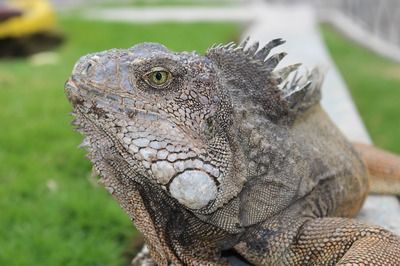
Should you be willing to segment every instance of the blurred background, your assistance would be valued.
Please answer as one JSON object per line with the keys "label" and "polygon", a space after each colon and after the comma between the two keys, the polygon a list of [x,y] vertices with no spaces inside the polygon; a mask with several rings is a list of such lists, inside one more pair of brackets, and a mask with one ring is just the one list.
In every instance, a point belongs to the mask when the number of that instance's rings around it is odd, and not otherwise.
{"label": "blurred background", "polygon": [[[113,48],[127,48],[137,43],[146,41],[159,42],[176,51],[196,50],[203,54],[211,44],[240,40],[255,23],[266,23],[265,27],[288,25],[290,31],[290,8],[305,8],[319,34],[318,44],[324,47],[344,80],[366,128],[374,144],[400,154],[400,2],[396,0],[281,0],[248,1],[242,0],[93,0],[89,1],[67,0],[0,0],[0,265],[128,265],[142,241],[128,218],[91,174],[91,165],[85,158],[85,152],[77,147],[83,138],[70,127],[70,107],[64,95],[63,86],[78,58],[87,53]],[[274,12],[275,23],[267,23],[259,12],[255,21],[253,12],[263,8]],[[307,47],[307,38],[299,36],[304,39],[304,52],[313,53],[313,47]]]}

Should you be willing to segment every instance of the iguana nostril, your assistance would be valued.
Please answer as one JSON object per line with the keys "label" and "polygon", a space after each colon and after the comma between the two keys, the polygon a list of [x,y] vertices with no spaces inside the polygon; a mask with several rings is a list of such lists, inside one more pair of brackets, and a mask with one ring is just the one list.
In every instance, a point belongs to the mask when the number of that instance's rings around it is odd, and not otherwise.
{"label": "iguana nostril", "polygon": [[86,67],[85,65],[81,73],[82,75],[86,75],[90,74],[90,71],[93,67],[93,63],[89,62],[90,63],[87,63]]}

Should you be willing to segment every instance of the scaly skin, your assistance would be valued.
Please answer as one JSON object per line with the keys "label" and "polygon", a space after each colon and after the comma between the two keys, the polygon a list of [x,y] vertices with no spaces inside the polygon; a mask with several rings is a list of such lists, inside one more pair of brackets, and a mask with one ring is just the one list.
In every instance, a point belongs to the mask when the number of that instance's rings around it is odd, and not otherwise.
{"label": "scaly skin", "polygon": [[82,57],[75,66],[71,77],[64,88],[74,109],[75,123],[84,135],[90,158],[101,177],[101,181],[129,215],[139,230],[143,233],[148,249],[133,260],[133,265],[228,265],[227,253],[241,255],[243,261],[256,265],[328,265],[352,263],[358,264],[393,265],[400,263],[400,239],[386,230],[350,219],[359,210],[368,190],[368,174],[364,164],[352,147],[333,124],[319,105],[322,76],[317,69],[300,79],[293,77],[287,82],[287,77],[298,66],[290,66],[274,72],[284,53],[268,56],[271,49],[283,42],[277,38],[259,50],[257,44],[250,46],[245,42],[237,46],[233,44],[213,46],[204,57],[193,53],[174,53],[159,44],[144,43],[125,50],[115,49]]}

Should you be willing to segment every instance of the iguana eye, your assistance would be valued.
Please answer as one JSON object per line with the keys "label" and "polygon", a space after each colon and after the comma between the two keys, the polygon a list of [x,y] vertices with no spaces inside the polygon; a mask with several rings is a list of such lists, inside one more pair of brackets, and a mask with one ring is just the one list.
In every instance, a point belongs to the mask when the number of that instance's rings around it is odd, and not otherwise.
{"label": "iguana eye", "polygon": [[156,67],[152,69],[151,70],[151,71],[146,74],[144,78],[147,83],[151,86],[158,88],[164,87],[168,85],[170,82],[172,77],[171,73],[167,70],[161,67]]}

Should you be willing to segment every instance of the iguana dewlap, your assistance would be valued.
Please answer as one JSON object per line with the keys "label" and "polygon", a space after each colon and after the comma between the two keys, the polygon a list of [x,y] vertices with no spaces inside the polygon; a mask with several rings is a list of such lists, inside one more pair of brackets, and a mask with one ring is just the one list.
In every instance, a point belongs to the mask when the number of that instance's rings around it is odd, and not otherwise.
{"label": "iguana dewlap", "polygon": [[174,53],[160,44],[150,43],[139,44],[129,49],[114,49],[84,56],[76,63],[72,75],[66,84],[65,91],[74,109],[75,123],[84,135],[90,158],[102,181],[143,234],[148,250],[133,261],[134,265],[224,265],[229,263],[225,256],[233,254],[252,265],[400,265],[400,238],[384,229],[344,217],[352,217],[358,212],[368,191],[368,175],[365,165],[353,147],[332,123],[319,104],[322,76],[317,69],[302,77],[289,75],[297,66],[274,70],[285,53],[269,55],[271,49],[284,42],[278,38],[259,49],[258,44],[220,45],[211,47],[204,56],[194,53]]}

